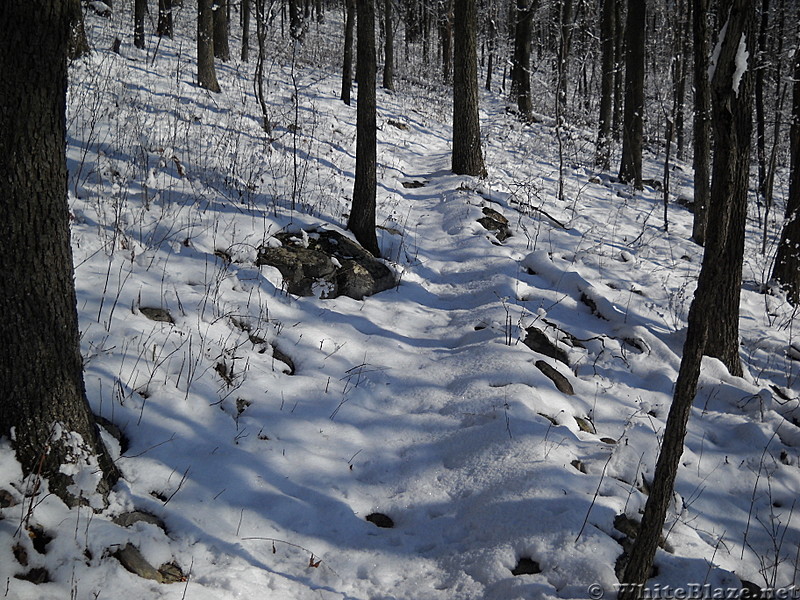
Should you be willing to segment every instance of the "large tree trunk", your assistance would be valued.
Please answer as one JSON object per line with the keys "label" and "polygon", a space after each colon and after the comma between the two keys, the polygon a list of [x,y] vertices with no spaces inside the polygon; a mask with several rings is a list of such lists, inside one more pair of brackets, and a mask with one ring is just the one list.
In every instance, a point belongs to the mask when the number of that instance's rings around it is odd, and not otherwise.
{"label": "large tree trunk", "polygon": [[383,87],[388,90],[394,90],[394,33],[392,11],[392,0],[384,0],[383,4],[384,12],[385,41],[384,52]]}
{"label": "large tree trunk", "polygon": [[710,137],[711,95],[708,77],[709,43],[708,22],[709,0],[693,0],[693,9],[692,13],[694,46],[694,100],[695,105],[693,127],[694,131],[693,145],[694,193],[693,203],[694,213],[692,237],[697,244],[705,245],[710,197]]}
{"label": "large tree trunk", "polygon": [[482,177],[486,174],[481,147],[478,94],[477,65],[477,20],[475,0],[455,0],[454,9],[454,79],[452,172]]}
{"label": "large tree trunk", "polygon": [[633,184],[636,189],[642,189],[642,161],[645,61],[645,42],[646,0],[628,0],[628,12],[626,24],[626,61],[625,84],[625,102],[622,128],[623,136],[622,158],[619,177],[622,181]]}
{"label": "large tree trunk", "polygon": [[145,49],[145,31],[144,24],[147,11],[147,0],[134,0],[134,46],[140,49]]}
{"label": "large tree trunk", "polygon": [[532,21],[535,8],[534,4],[535,0],[516,0],[516,5],[514,31],[514,50],[511,68],[511,97],[516,100],[520,115],[528,121],[532,115],[532,107],[530,73],[530,54],[532,31]]}
{"label": "large tree trunk", "polygon": [[790,132],[791,162],[791,175],[789,193],[786,206],[784,230],[781,235],[780,242],[773,271],[773,278],[785,288],[789,301],[795,305],[800,305],[800,45],[794,53],[794,74],[792,120]]}
{"label": "large tree trunk", "polygon": [[346,4],[345,30],[344,41],[342,78],[341,99],[345,104],[350,105],[351,101],[351,93],[353,69],[353,50],[354,32],[356,16],[356,0],[345,0]]}
{"label": "large tree trunk", "polygon": [[598,139],[596,148],[595,163],[596,167],[602,170],[609,170],[611,165],[610,161],[612,140],[612,125],[613,113],[615,60],[616,10],[616,4],[618,0],[603,0],[601,26],[601,41],[602,63],[601,94]]}
{"label": "large tree trunk", "polygon": [[376,233],[376,188],[377,182],[376,167],[377,137],[376,114],[376,87],[375,0],[357,0],[357,77],[358,83],[357,114],[356,167],[352,207],[347,226],[362,246],[376,256],[380,254]]}
{"label": "large tree trunk", "polygon": [[158,4],[159,8],[157,27],[157,34],[160,36],[173,37],[173,25],[172,4],[172,0],[159,0]]}
{"label": "large tree trunk", "polygon": [[198,23],[197,40],[198,86],[217,93],[221,91],[216,75],[214,60],[214,49],[212,0],[198,0]]}
{"label": "large tree trunk", "polygon": [[213,41],[214,57],[226,62],[230,60],[229,35],[229,29],[227,12],[228,0],[214,0],[213,7]]}
{"label": "large tree trunk", "polygon": [[735,316],[720,308],[722,294],[730,297],[725,305],[738,304],[742,262],[742,253],[737,251],[743,247],[749,168],[752,94],[752,69],[745,71],[737,83],[737,57],[741,40],[745,40],[749,61],[753,60],[754,50],[752,28],[754,17],[751,0],[735,0],[728,21],[727,34],[721,48],[713,79],[713,93],[715,148],[711,205],[709,215],[708,238],[697,288],[689,315],[689,325],[679,374],[653,481],[639,532],[635,540],[623,577],[624,584],[618,596],[620,600],[631,600],[640,596],[641,586],[647,579],[661,534],[683,450],[687,424],[697,386],[703,353],[708,354],[714,343],[711,332],[718,319],[738,322],[738,310]]}
{"label": "large tree trunk", "polygon": [[3,278],[0,293],[0,436],[10,436],[25,475],[40,474],[49,479],[50,490],[72,506],[82,501],[71,486],[73,479],[61,466],[70,463],[71,469],[99,469],[97,490],[105,496],[120,474],[105,450],[86,399],[82,371],[67,201],[66,137],[65,122],[68,41],[70,30],[71,0],[28,0],[0,3],[0,111],[0,269]]}

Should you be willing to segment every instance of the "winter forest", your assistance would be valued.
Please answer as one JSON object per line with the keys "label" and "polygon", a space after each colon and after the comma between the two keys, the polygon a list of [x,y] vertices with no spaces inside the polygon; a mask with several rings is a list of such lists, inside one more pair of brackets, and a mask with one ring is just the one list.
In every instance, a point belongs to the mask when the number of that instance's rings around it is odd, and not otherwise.
{"label": "winter forest", "polygon": [[0,4],[0,403],[0,596],[15,600],[84,599],[479,600],[800,597],[800,217],[800,5],[792,0],[30,0]]}

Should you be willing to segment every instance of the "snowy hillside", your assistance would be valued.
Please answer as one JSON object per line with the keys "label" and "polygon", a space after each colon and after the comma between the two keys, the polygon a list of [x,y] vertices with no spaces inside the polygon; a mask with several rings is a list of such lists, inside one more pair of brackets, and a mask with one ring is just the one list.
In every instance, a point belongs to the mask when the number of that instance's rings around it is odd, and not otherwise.
{"label": "snowy hillside", "polygon": [[[6,597],[21,600],[83,598],[449,600],[614,597],[621,543],[643,508],[672,394],[702,249],[690,241],[692,214],[671,203],[669,232],[663,230],[661,193],[648,186],[641,194],[590,168],[595,130],[582,124],[563,128],[565,194],[558,200],[559,155],[552,119],[528,126],[506,113],[502,94],[482,92],[481,117],[489,177],[482,180],[450,174],[450,103],[447,88],[398,80],[397,94],[378,90],[378,233],[384,259],[398,285],[364,300],[290,295],[277,268],[256,265],[260,248],[280,245],[276,233],[292,232],[302,245],[323,230],[344,232],[353,181],[356,109],[339,101],[340,15],[333,10],[324,25],[314,25],[303,48],[287,48],[274,30],[266,82],[275,140],[266,141],[252,89],[252,63],[217,63],[222,95],[196,88],[191,9],[179,13],[175,40],[148,38],[148,52],[136,51],[124,37],[120,55],[110,50],[114,36],[128,35],[128,20],[87,17],[94,54],[71,66],[68,119],[69,198],[87,390],[93,410],[124,434],[104,436],[124,475],[107,510],[70,509],[43,489],[33,498],[6,439],[0,444],[0,582]],[[800,527],[793,508],[800,489],[800,351],[793,308],[779,296],[759,293],[769,274],[754,214],[747,248],[740,323],[745,379],[731,377],[717,360],[706,359],[653,584],[741,589],[743,579],[759,587],[796,585]],[[115,557],[130,543],[151,566],[178,574],[164,584],[129,573]],[[679,164],[672,173],[674,194],[691,198],[691,165]],[[511,235],[503,240],[478,222],[495,211],[507,219]],[[136,510],[156,517],[127,525],[114,517]],[[664,157],[649,154],[646,177],[659,177]]]}

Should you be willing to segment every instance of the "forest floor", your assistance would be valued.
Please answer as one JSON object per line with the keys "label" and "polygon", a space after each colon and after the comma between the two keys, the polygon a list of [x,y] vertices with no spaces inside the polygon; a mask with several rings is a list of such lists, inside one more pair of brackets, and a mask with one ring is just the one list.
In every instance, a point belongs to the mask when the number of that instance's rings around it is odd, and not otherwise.
{"label": "forest floor", "polygon": [[[105,437],[125,477],[104,510],[70,509],[43,491],[33,499],[7,441],[0,442],[0,485],[13,505],[0,510],[0,587],[10,599],[106,598],[444,600],[614,597],[621,542],[643,508],[670,402],[702,249],[690,241],[692,214],[674,198],[692,198],[690,165],[675,163],[668,232],[662,224],[662,192],[648,186],[640,193],[591,168],[593,129],[581,126],[523,125],[506,112],[502,94],[482,92],[481,117],[489,177],[483,180],[450,174],[450,102],[445,89],[398,81],[398,93],[378,92],[378,215],[380,247],[398,286],[362,300],[292,296],[275,268],[254,266],[259,247],[276,244],[277,232],[344,231],[354,175],[355,108],[338,101],[340,77],[326,57],[338,56],[337,23],[311,32],[303,52],[286,50],[268,65],[267,88],[274,134],[266,141],[252,92],[251,65],[234,61],[218,66],[223,94],[212,95],[194,86],[193,41],[183,32],[140,53],[123,42],[121,55],[107,50],[126,22],[88,17],[95,52],[71,67],[68,121],[71,214],[86,385],[93,410],[122,429],[125,443]],[[652,586],[708,586],[710,591],[796,585],[800,530],[793,508],[800,489],[800,350],[795,313],[779,294],[764,294],[771,254],[762,255],[755,207],[749,222],[740,325],[745,378],[731,377],[718,361],[706,358]],[[146,580],[126,571],[114,556],[130,542],[152,566],[175,563],[184,580],[170,584]],[[507,217],[511,236],[502,241],[478,223],[487,207]],[[155,515],[162,522],[121,526],[112,517],[136,509]],[[527,346],[537,327],[559,352],[536,352]],[[664,157],[650,153],[647,177],[660,178]],[[539,361],[561,374],[574,393],[558,389]],[[17,577],[43,570],[49,581],[37,584]],[[191,31],[190,14],[181,14],[181,30]]]}

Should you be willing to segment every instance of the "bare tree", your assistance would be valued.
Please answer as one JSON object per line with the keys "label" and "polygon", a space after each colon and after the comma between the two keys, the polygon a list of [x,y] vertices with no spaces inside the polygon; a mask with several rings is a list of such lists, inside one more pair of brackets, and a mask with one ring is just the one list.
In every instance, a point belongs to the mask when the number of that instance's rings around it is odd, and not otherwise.
{"label": "bare tree", "polygon": [[[689,313],[689,324],[679,373],[653,480],[639,531],[629,555],[623,578],[624,585],[618,596],[620,600],[631,600],[640,597],[641,587],[647,579],[661,534],[683,450],[687,424],[697,386],[703,354],[717,355],[712,329],[718,320],[730,320],[737,324],[749,169],[752,97],[752,72],[748,69],[741,70],[741,58],[750,59],[754,52],[752,24],[754,17],[751,0],[733,0],[712,81],[715,146],[707,242],[697,288]],[[736,315],[727,308],[736,304]],[[738,359],[738,335],[735,344]]]}
{"label": "bare tree", "polygon": [[229,33],[229,28],[227,12],[228,0],[214,0],[213,5],[213,41],[214,57],[226,62],[230,60]]}
{"label": "bare tree", "polygon": [[392,0],[383,0],[384,15],[383,13],[385,32],[383,82],[383,87],[388,90],[394,90],[394,33],[392,13]]}
{"label": "bare tree", "polygon": [[694,100],[693,147],[694,189],[693,207],[694,213],[692,236],[695,242],[701,245],[705,244],[710,196],[710,161],[711,99],[710,84],[708,79],[709,35],[708,30],[709,0],[693,0],[692,18],[693,22]]}
{"label": "bare tree", "polygon": [[158,4],[159,8],[157,27],[157,34],[160,36],[173,37],[173,25],[172,0],[159,0]]}
{"label": "bare tree", "polygon": [[514,39],[514,49],[511,68],[511,95],[516,101],[521,116],[526,119],[530,119],[532,115],[532,107],[530,73],[532,22],[538,0],[515,0]]}
{"label": "bare tree", "polygon": [[601,94],[598,139],[596,148],[595,165],[602,170],[609,170],[612,139],[613,104],[614,96],[614,73],[616,69],[615,55],[616,17],[616,4],[619,0],[603,0],[601,25],[602,77],[601,82]]}
{"label": "bare tree", "polygon": [[376,233],[377,139],[376,108],[376,74],[377,70],[375,36],[375,0],[357,0],[357,74],[358,86],[357,109],[356,169],[352,205],[347,226],[362,246],[376,256],[380,254]]}
{"label": "bare tree", "polygon": [[217,80],[214,62],[214,52],[213,19],[212,0],[198,0],[198,24],[197,39],[198,85],[212,92],[219,93],[221,89]]}
{"label": "bare tree", "polygon": [[452,171],[456,173],[484,177],[486,174],[481,147],[478,93],[477,66],[477,18],[475,0],[454,0],[454,35],[453,124]]}
{"label": "bare tree", "polygon": [[145,47],[145,33],[144,29],[145,18],[147,11],[147,0],[134,0],[134,46],[143,50]]}
{"label": "bare tree", "polygon": [[72,12],[71,0],[27,0],[25,2],[0,2],[0,73],[0,173],[0,270],[4,275],[0,291],[0,391],[0,436],[9,436],[25,475],[39,474],[49,479],[50,490],[71,506],[83,502],[65,465],[93,465],[100,475],[96,491],[106,495],[120,475],[105,449],[86,398],[82,369],[67,202],[66,125],[67,54]]}
{"label": "bare tree", "polygon": [[642,189],[642,158],[643,136],[644,100],[646,0],[628,0],[628,11],[626,23],[625,100],[623,122],[623,136],[622,156],[619,177],[622,181],[633,184],[636,189]]}
{"label": "bare tree", "polygon": [[789,193],[787,200],[784,225],[773,271],[773,277],[786,291],[789,301],[796,305],[800,305],[800,44],[797,45],[793,59],[794,71],[792,119],[790,132],[791,160],[791,175]]}
{"label": "bare tree", "polygon": [[354,34],[356,15],[356,0],[345,0],[346,4],[345,29],[343,57],[342,84],[340,99],[346,104],[350,105],[351,92],[353,73],[353,50]]}

